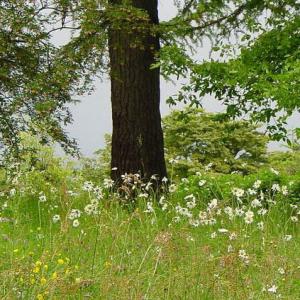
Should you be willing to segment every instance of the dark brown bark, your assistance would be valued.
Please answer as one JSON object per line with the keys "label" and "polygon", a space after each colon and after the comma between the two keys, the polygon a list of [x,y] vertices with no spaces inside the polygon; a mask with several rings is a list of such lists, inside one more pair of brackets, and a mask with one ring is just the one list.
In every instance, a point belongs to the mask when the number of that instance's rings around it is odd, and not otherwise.
{"label": "dark brown bark", "polygon": [[[164,157],[163,136],[161,125],[160,104],[160,80],[159,69],[150,70],[150,66],[154,61],[154,55],[155,51],[159,50],[159,38],[150,34],[150,32],[144,32],[134,31],[130,33],[120,25],[120,29],[110,28],[109,33],[109,45],[111,76],[111,93],[113,126],[112,145],[112,168],[118,168],[112,172],[112,179],[119,180],[122,174],[129,173],[134,174],[140,172],[143,179],[149,179],[151,175],[156,174],[161,178],[166,176],[166,170]],[[157,0],[132,0],[132,6],[140,8],[144,10],[148,13],[152,23],[158,23],[158,19]],[[110,4],[120,4],[121,0],[110,0]],[[143,48],[136,44],[136,36],[143,46]]]}

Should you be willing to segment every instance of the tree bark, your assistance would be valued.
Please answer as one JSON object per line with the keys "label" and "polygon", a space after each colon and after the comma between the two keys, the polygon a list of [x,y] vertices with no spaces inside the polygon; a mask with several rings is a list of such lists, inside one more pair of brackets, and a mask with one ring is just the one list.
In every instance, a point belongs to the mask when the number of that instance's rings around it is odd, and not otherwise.
{"label": "tree bark", "polygon": [[[120,29],[116,28],[110,28],[109,33],[109,46],[111,77],[111,94],[113,127],[112,142],[112,158],[111,165],[112,169],[118,168],[112,171],[112,179],[119,181],[122,175],[126,173],[130,174],[135,174],[139,172],[144,179],[148,180],[150,176],[156,174],[160,179],[166,175],[166,169],[164,155],[163,136],[161,124],[160,105],[160,72],[158,68],[150,70],[150,66],[154,61],[154,55],[155,51],[159,50],[159,37],[151,35],[149,31],[141,33],[133,31],[129,33],[120,26]],[[148,14],[152,23],[158,24],[158,15],[157,0],[131,0],[132,6],[145,10]],[[110,4],[120,4],[122,0],[110,0]],[[136,39],[138,33],[139,39],[143,47],[136,45]]]}

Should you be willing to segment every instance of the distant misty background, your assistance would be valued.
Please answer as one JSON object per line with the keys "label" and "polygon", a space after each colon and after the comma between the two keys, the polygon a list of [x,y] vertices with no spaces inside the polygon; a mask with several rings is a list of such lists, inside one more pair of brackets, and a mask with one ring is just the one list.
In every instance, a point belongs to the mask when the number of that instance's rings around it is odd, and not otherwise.
{"label": "distant misty background", "polygon": [[[73,115],[74,122],[66,128],[70,136],[76,139],[83,155],[87,157],[92,157],[95,151],[105,146],[104,134],[112,132],[111,106],[110,101],[110,84],[109,77],[107,76],[101,80],[95,81],[95,90],[92,95],[87,95],[82,98],[80,103],[71,106],[71,111]],[[164,81],[161,77],[161,113],[163,117],[172,110],[165,102],[168,97],[176,94],[181,87],[181,83],[179,80],[176,84]],[[176,9],[173,4],[173,0],[162,0],[159,5],[160,20],[167,20],[176,14]],[[220,103],[213,98],[208,96],[203,102],[205,110],[215,112],[224,110]],[[208,59],[209,57],[210,45],[209,40],[203,40],[203,47],[199,49],[198,54],[199,60]],[[69,38],[68,34],[59,31],[53,38],[56,44],[65,44]],[[296,114],[289,119],[288,128],[292,129],[300,125],[300,115]],[[269,146],[269,150],[283,150],[280,143],[271,142]],[[173,108],[183,108],[183,104]]]}

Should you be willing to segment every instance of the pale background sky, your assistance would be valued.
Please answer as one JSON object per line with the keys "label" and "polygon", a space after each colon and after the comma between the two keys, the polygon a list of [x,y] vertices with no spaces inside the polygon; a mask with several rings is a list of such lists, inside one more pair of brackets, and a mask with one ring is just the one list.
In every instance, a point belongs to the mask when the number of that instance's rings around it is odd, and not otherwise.
{"label": "pale background sky", "polygon": [[[110,96],[110,84],[108,76],[102,82],[98,81],[94,84],[96,88],[92,95],[83,97],[81,103],[71,106],[74,122],[66,128],[70,135],[76,139],[83,154],[87,157],[92,157],[95,151],[105,146],[104,138],[104,134],[111,133],[112,127],[111,113]],[[170,107],[164,102],[168,97],[177,93],[180,88],[180,81],[175,84],[162,80],[161,85],[161,111],[162,117],[170,112]],[[161,0],[159,6],[160,20],[166,20],[175,15],[176,9],[173,5],[173,0]],[[204,107],[207,111],[222,111],[222,108],[219,102],[210,97],[207,97],[203,103]],[[200,59],[208,59],[210,47],[209,41],[204,42],[203,48],[198,50],[201,54]],[[289,119],[288,128],[294,128],[300,124],[300,115],[296,115]],[[60,33],[55,36],[55,42],[58,44],[62,44],[66,43],[68,39],[68,35]],[[270,150],[284,149],[277,143],[272,142],[269,147]]]}

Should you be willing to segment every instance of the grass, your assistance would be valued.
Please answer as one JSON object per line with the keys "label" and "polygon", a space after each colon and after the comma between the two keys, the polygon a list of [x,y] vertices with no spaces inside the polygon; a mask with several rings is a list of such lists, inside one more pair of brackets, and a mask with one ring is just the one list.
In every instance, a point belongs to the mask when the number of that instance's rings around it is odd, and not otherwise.
{"label": "grass", "polygon": [[[145,188],[137,200],[129,205],[121,205],[120,200],[110,188],[104,188],[71,176],[60,182],[49,181],[44,175],[20,174],[13,184],[3,183],[3,193],[0,201],[2,207],[0,223],[0,299],[96,299],[116,300],[151,299],[231,300],[246,299],[300,299],[300,240],[298,214],[300,210],[298,203],[290,204],[289,194],[285,195],[282,185],[275,191],[271,188],[262,192],[260,187],[253,189],[254,193],[245,190],[240,198],[232,194],[214,202],[207,195],[211,187],[208,175],[204,186],[199,186],[200,177],[193,177],[193,186],[189,182],[177,183],[173,193],[166,193],[163,199],[151,193],[147,199]],[[247,224],[244,214],[250,210],[254,215]],[[258,199],[261,206],[254,207],[253,199]],[[217,195],[222,195],[222,186],[218,186]],[[260,214],[262,208],[267,210],[266,214]],[[236,207],[244,211],[236,213]]]}

